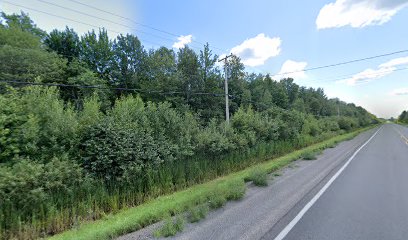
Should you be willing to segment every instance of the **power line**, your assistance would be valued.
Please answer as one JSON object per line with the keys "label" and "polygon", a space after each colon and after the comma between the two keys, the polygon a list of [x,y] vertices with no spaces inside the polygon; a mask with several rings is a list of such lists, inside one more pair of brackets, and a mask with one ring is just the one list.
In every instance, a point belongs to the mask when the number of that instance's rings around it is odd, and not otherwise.
{"label": "power line", "polygon": [[[23,8],[34,11],[51,16],[66,20],[89,26],[96,28],[100,28],[102,27],[98,26],[92,24],[77,20],[65,17],[47,12],[29,7],[13,3],[3,0],[3,2],[11,5]],[[162,44],[160,44],[142,39],[141,39],[142,41],[155,45],[159,46]],[[122,33],[111,29],[104,28],[107,30],[114,33],[120,34]]]}
{"label": "power line", "polygon": [[[408,67],[404,67],[406,68],[401,68],[389,70],[376,72],[375,73],[371,73],[360,75],[357,77],[362,80],[369,78],[369,77],[383,74],[396,72],[399,71],[408,70]],[[311,80],[314,82],[327,82],[344,80],[349,79],[359,73],[354,73],[356,74],[351,74],[345,75],[338,77],[329,79],[321,80]],[[378,77],[382,77],[384,76],[380,76]]]}
{"label": "power line", "polygon": [[0,82],[5,83],[11,84],[30,85],[34,86],[55,87],[67,87],[78,88],[91,89],[112,90],[125,91],[142,93],[149,94],[171,95],[178,94],[187,94],[187,93],[191,95],[209,95],[219,97],[224,97],[225,95],[226,94],[211,92],[198,92],[176,91],[172,91],[166,90],[168,91],[153,90],[133,88],[112,87],[108,87],[97,85],[81,85],[67,84],[49,83],[45,83],[29,82],[13,80],[0,80]]}
{"label": "power line", "polygon": [[[180,35],[163,30],[144,24],[137,22],[130,18],[122,16],[118,14],[108,11],[98,8],[88,4],[86,4],[76,0],[68,0],[66,1],[70,1],[92,9],[118,17],[122,19],[127,20],[144,27],[147,28],[166,34],[176,37],[180,37]],[[195,40],[191,40],[201,45],[205,45],[206,44]],[[212,48],[215,49],[217,49],[221,51],[225,51],[226,50],[216,47],[213,46]]]}
{"label": "power line", "polygon": [[308,68],[301,70],[292,71],[271,75],[271,77],[284,75],[293,73],[304,72],[321,69],[326,68],[334,67],[342,65],[369,60],[382,57],[393,55],[401,53],[408,52],[408,49],[404,50],[403,50],[392,52],[379,55],[373,56],[357,59],[352,60],[348,61],[342,62],[326,65],[316,67]]}
{"label": "power line", "polygon": [[[63,6],[50,2],[43,0],[37,0],[37,1],[50,5],[54,6],[83,15],[97,19],[104,21],[124,27],[134,30],[137,32],[148,35],[168,41],[173,42],[174,42],[174,39],[171,39],[160,36],[147,32],[140,30],[128,25],[120,23],[104,18],[93,15],[74,9]],[[197,48],[194,46],[190,46],[195,48]]]}

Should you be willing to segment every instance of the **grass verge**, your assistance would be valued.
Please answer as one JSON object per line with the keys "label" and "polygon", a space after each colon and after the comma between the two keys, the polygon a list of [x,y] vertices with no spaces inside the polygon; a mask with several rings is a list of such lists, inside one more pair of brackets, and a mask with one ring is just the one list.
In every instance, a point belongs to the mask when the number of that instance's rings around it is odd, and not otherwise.
{"label": "grass verge", "polygon": [[203,204],[201,205],[195,206],[190,209],[188,218],[191,223],[197,222],[206,217],[209,211],[209,207],[207,204]]}
{"label": "grass verge", "polygon": [[216,208],[224,205],[227,200],[239,199],[245,192],[244,179],[248,180],[251,173],[257,168],[261,169],[267,173],[273,172],[300,158],[307,152],[320,151],[342,141],[349,140],[353,138],[362,132],[370,128],[364,128],[351,133],[340,135],[327,140],[293,152],[278,158],[272,159],[248,168],[244,170],[216,179],[209,182],[191,187],[185,190],[181,191],[165,196],[160,197],[133,208],[125,209],[114,215],[109,215],[99,220],[92,222],[84,223],[76,228],[51,237],[48,239],[66,240],[75,239],[79,240],[106,239],[110,239],[134,231],[138,230],[153,223],[160,221],[171,215],[175,215],[187,211],[193,206],[209,203],[211,208]]}
{"label": "grass verge", "polygon": [[317,159],[317,155],[321,154],[321,153],[320,149],[319,151],[312,151],[306,152],[303,154],[302,155],[302,159],[305,160],[315,160]]}
{"label": "grass verge", "polygon": [[167,217],[162,227],[155,232],[154,235],[156,238],[163,237],[175,236],[177,233],[183,231],[185,223],[185,222],[182,216],[178,215],[174,220],[170,217]]}
{"label": "grass verge", "polygon": [[267,173],[264,169],[260,168],[254,168],[249,174],[249,176],[244,180],[248,181],[252,181],[256,186],[266,186],[268,185],[267,178]]}

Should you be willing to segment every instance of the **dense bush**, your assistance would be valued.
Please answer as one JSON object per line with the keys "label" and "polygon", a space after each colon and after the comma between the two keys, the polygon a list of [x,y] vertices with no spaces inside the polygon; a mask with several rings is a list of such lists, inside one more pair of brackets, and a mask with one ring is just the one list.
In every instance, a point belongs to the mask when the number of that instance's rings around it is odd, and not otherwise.
{"label": "dense bush", "polygon": [[[223,77],[216,63],[218,56],[212,54],[208,44],[198,53],[187,47],[176,51],[163,47],[146,51],[135,35],[118,36],[113,42],[102,28],[98,33],[91,31],[80,38],[73,29],[55,30],[48,34],[41,30],[24,14],[10,16],[2,13],[0,25],[0,238],[32,239],[59,232],[76,225],[80,221],[94,220],[123,208],[135,206],[157,196],[185,188],[229,173],[345,132],[376,122],[376,118],[362,108],[326,97],[322,89],[299,87],[291,78],[275,81],[268,75],[244,73],[245,68],[238,56],[232,56],[228,62],[230,87],[231,119],[229,124],[224,121]],[[245,193],[245,185],[241,182],[230,186],[230,193],[215,194],[210,200],[210,208],[222,206],[227,199],[239,199]],[[15,81],[10,84],[4,81]]]}

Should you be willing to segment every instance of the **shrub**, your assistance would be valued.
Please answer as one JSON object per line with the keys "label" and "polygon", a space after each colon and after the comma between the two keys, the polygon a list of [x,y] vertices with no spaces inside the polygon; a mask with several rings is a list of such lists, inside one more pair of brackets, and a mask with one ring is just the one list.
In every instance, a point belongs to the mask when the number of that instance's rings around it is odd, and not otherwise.
{"label": "shrub", "polygon": [[307,152],[302,155],[302,159],[305,160],[313,160],[317,159],[317,155],[320,153],[317,152],[316,152],[311,151]]}
{"label": "shrub", "polygon": [[193,223],[193,222],[197,222],[202,219],[206,217],[208,213],[209,209],[209,206],[206,204],[202,204],[204,205],[199,205],[194,207],[190,209],[189,214],[189,221]]}
{"label": "shrub", "polygon": [[216,191],[212,194],[210,195],[208,203],[209,203],[210,208],[215,209],[219,208],[224,206],[227,201],[226,197],[221,193]]}
{"label": "shrub", "polygon": [[260,168],[256,168],[249,174],[248,179],[248,180],[253,182],[256,186],[266,186],[268,185],[267,178],[267,172],[264,170]]}
{"label": "shrub", "polygon": [[178,216],[174,219],[173,219],[170,217],[166,218],[164,222],[163,226],[156,231],[154,232],[154,236],[157,237],[165,237],[174,236],[179,232],[181,232],[184,228],[185,221],[184,220],[182,216]]}
{"label": "shrub", "polygon": [[238,200],[242,198],[245,194],[246,189],[245,182],[240,180],[236,180],[228,184],[228,192],[226,198],[228,200]]}

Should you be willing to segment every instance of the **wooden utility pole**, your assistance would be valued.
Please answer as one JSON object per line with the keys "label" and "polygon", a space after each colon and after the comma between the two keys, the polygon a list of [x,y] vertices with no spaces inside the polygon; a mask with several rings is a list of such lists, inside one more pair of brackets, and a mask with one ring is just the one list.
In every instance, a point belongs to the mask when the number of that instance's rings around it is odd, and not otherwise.
{"label": "wooden utility pole", "polygon": [[218,61],[219,62],[220,62],[224,61],[224,71],[225,79],[224,83],[225,93],[225,107],[226,121],[228,125],[229,123],[229,102],[228,85],[228,72],[227,59],[232,56],[232,54],[227,56],[226,56]]}

